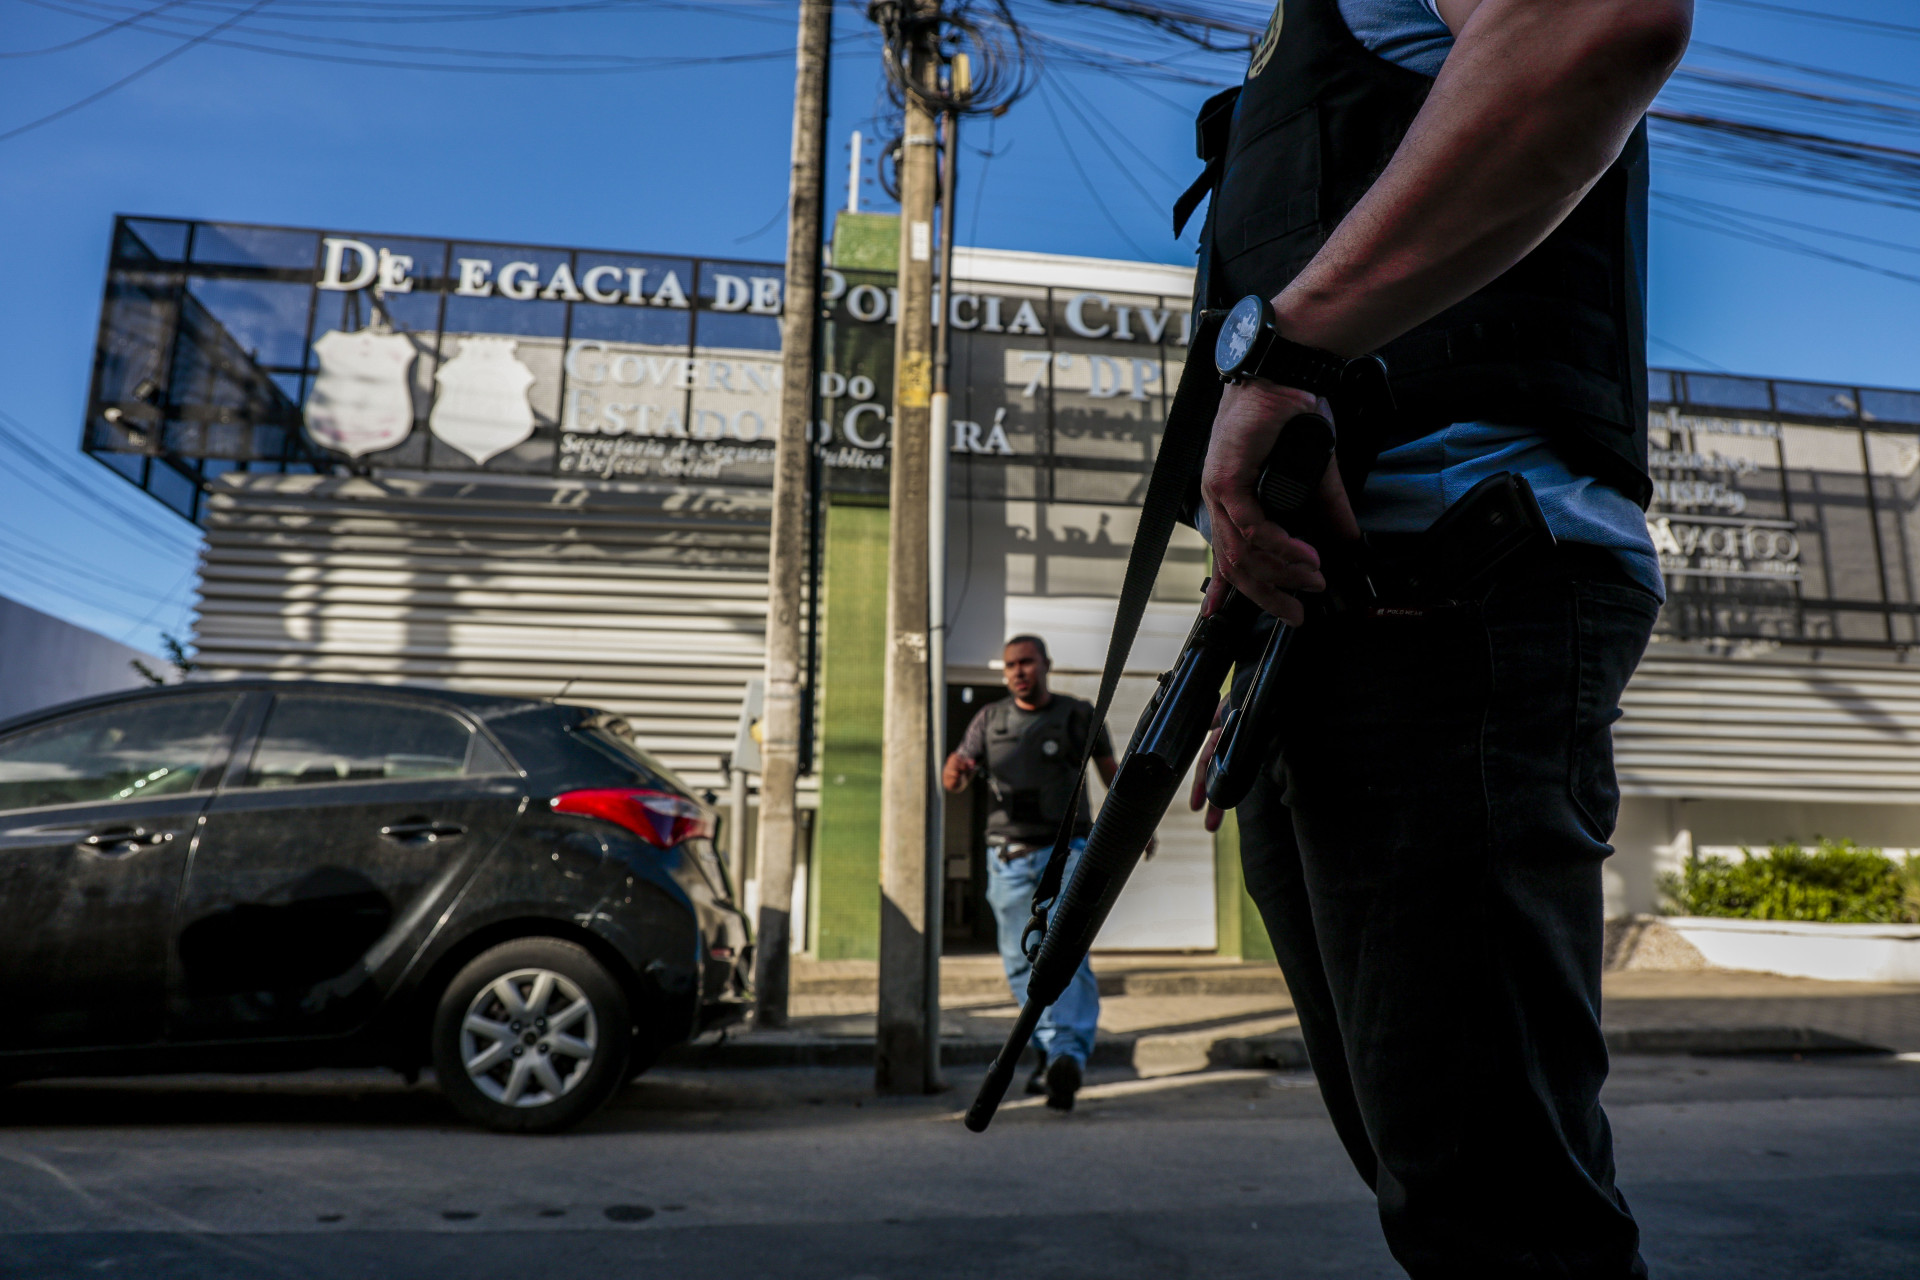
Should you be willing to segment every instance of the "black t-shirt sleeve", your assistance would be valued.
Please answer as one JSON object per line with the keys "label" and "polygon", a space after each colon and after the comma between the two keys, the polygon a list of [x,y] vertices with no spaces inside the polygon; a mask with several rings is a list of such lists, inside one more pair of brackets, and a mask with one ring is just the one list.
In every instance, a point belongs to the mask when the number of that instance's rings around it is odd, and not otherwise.
{"label": "black t-shirt sleeve", "polygon": [[1093,719],[1095,708],[1093,704],[1081,701],[1074,708],[1071,724],[1076,736],[1076,745],[1084,743],[1084,736],[1091,723],[1093,734],[1093,745],[1090,758],[1097,759],[1114,755],[1111,738],[1104,721],[1094,724]]}
{"label": "black t-shirt sleeve", "polygon": [[1091,756],[1096,760],[1105,757],[1112,757],[1115,753],[1107,725],[1102,721],[1094,726],[1094,744]]}
{"label": "black t-shirt sleeve", "polygon": [[976,714],[970,723],[957,749],[958,753],[978,763],[984,763],[986,756],[986,742],[987,720],[990,708],[982,708]]}

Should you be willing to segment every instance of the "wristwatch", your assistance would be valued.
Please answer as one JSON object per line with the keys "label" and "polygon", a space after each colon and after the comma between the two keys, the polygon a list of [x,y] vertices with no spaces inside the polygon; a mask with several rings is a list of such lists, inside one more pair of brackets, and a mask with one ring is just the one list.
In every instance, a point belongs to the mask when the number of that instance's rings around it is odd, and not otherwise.
{"label": "wristwatch", "polygon": [[1341,385],[1349,361],[1332,353],[1291,341],[1278,334],[1267,299],[1251,294],[1235,304],[1227,314],[1216,342],[1215,357],[1217,371],[1222,381],[1236,384],[1256,377],[1319,396],[1332,396]]}

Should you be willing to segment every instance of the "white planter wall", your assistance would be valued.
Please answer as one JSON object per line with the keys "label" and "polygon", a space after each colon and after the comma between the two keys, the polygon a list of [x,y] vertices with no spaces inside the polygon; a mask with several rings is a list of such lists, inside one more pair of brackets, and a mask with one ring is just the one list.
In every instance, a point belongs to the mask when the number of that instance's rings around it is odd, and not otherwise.
{"label": "white planter wall", "polygon": [[1920,983],[1920,925],[1843,924],[1688,917],[1668,917],[1662,922],[1677,932],[1714,967],[1759,971],[1821,979]]}

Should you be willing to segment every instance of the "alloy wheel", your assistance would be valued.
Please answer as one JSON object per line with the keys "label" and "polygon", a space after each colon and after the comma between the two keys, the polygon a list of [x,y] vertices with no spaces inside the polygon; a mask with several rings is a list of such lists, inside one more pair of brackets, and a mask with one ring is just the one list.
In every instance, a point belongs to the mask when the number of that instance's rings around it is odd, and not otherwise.
{"label": "alloy wheel", "polygon": [[500,1104],[526,1108],[544,1106],[560,1098],[586,1078],[599,1044],[597,1018],[592,1005],[579,986],[566,976],[548,969],[530,968],[506,973],[486,985],[473,998],[464,1017],[460,1037],[460,1057],[469,1078],[484,1095]]}

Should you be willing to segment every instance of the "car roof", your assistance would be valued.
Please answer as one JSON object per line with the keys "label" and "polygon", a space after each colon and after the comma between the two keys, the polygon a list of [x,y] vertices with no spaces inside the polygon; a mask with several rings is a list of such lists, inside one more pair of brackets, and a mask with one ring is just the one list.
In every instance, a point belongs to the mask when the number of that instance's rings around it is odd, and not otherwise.
{"label": "car roof", "polygon": [[[387,697],[419,697],[452,704],[484,719],[555,705],[547,700],[485,694],[421,685],[306,679],[270,679],[253,677],[233,679],[197,679],[175,684],[115,692],[44,707],[0,721],[0,732],[89,708],[158,700],[211,692],[309,692]],[[577,708],[590,715],[594,708]]]}

